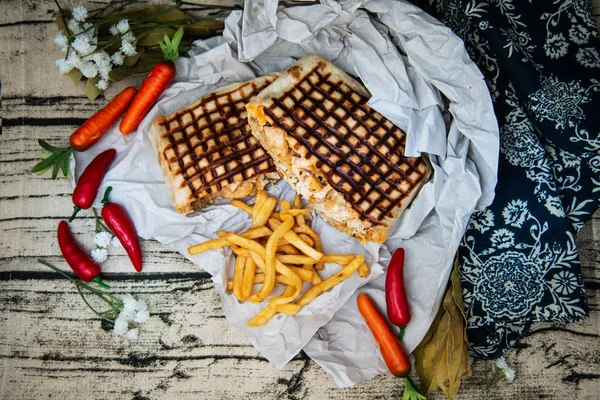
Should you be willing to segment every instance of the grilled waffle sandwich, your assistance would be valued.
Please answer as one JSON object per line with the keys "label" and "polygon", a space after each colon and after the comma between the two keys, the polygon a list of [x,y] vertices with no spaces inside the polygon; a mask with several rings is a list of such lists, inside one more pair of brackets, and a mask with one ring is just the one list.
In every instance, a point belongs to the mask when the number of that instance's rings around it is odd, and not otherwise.
{"label": "grilled waffle sandwich", "polygon": [[405,133],[367,105],[370,94],[362,85],[334,65],[315,55],[302,58],[246,105],[253,134],[272,157],[281,176],[328,222],[340,230],[358,238],[370,241],[384,242],[391,227],[414,198],[431,174],[431,165],[423,158],[404,157]]}
{"label": "grilled waffle sandwich", "polygon": [[162,172],[177,211],[186,214],[202,207],[217,197],[240,198],[251,194],[268,183],[270,179],[279,179],[272,160],[249,130],[245,107],[247,101],[275,80],[279,74],[271,74],[243,83],[229,85],[202,97],[197,102],[166,117],[158,116],[153,122],[149,136],[156,152]]}

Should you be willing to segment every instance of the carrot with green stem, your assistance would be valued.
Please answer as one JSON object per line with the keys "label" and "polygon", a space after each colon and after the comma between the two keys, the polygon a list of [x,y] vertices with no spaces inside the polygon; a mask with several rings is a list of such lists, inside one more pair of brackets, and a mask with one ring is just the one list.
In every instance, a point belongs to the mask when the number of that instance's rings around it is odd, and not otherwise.
{"label": "carrot with green stem", "polygon": [[415,389],[414,385],[408,376],[411,369],[411,362],[400,341],[390,328],[387,322],[367,294],[361,293],[357,299],[358,309],[365,320],[374,337],[379,345],[381,353],[388,368],[393,375],[405,378],[405,389],[403,397],[404,400],[426,400],[426,397],[421,394]]}
{"label": "carrot with green stem", "polygon": [[156,64],[145,79],[128,109],[120,125],[120,130],[122,134],[128,134],[134,131],[138,127],[142,120],[161,94],[162,94],[176,74],[175,66],[172,61],[179,57],[178,48],[183,35],[183,28],[179,28],[171,40],[165,33],[164,42],[160,44],[165,60]]}

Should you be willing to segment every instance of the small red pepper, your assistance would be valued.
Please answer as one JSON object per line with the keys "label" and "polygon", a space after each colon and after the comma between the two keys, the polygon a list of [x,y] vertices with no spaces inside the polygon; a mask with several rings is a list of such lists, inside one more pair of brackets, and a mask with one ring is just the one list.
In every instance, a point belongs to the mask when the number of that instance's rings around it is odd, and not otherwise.
{"label": "small red pepper", "polygon": [[116,155],[116,149],[108,149],[95,157],[86,168],[80,177],[72,196],[72,200],[74,204],[74,212],[68,221],[71,223],[81,209],[89,209],[92,205],[97,195],[101,183],[111,163],[114,159]]}
{"label": "small red pepper", "polygon": [[101,270],[99,265],[87,254],[79,247],[71,233],[67,221],[61,221],[58,226],[58,241],[60,249],[64,257],[68,264],[80,279],[87,282],[91,282],[92,281],[105,288],[109,288],[109,286],[102,282],[100,278]]}
{"label": "small red pepper", "polygon": [[108,198],[112,187],[108,187],[103,198],[102,203],[104,206],[101,212],[101,216],[111,230],[121,243],[126,250],[131,261],[136,271],[140,272],[142,269],[142,253],[135,227],[124,208],[118,204],[109,202]]}
{"label": "small red pepper", "polygon": [[404,334],[405,328],[409,323],[411,319],[410,309],[404,283],[404,262],[405,254],[403,249],[399,248],[393,255],[386,272],[386,293],[387,314],[390,321],[395,325],[400,327],[399,339],[402,340]]}

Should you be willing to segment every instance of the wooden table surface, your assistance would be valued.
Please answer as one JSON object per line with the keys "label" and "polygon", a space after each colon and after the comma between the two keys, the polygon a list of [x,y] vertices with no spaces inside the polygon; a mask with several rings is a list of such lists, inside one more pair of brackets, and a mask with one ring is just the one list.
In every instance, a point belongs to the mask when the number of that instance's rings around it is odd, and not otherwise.
{"label": "wooden table surface", "polygon": [[[152,318],[143,326],[139,340],[130,344],[114,336],[83,304],[70,283],[36,263],[39,256],[65,269],[57,247],[55,230],[59,221],[71,213],[71,187],[66,179],[51,180],[48,175],[37,177],[28,171],[41,154],[36,140],[41,137],[55,144],[65,143],[68,134],[124,86],[115,84],[93,104],[66,77],[58,75],[54,62],[61,54],[51,40],[57,30],[54,22],[55,4],[48,0],[3,0],[0,9],[0,80],[1,84],[0,191],[0,399],[30,399],[47,398],[70,399],[200,399],[322,399],[363,398],[400,399],[402,387],[398,379],[386,374],[349,389],[340,390],[322,369],[302,352],[281,371],[262,358],[243,335],[228,324],[223,315],[218,297],[208,275],[167,247],[153,241],[144,241],[145,268],[142,274],[134,274],[123,250],[112,251],[103,267],[114,291],[119,294],[130,293],[148,302]],[[564,326],[541,325],[528,336],[507,356],[517,370],[517,377],[513,384],[502,383],[489,394],[484,393],[484,362],[478,361],[472,364],[473,376],[464,379],[458,397],[462,399],[568,399],[600,399],[600,314],[598,297],[600,293],[600,212],[579,233],[577,238],[590,304],[590,317],[584,322]],[[92,247],[93,220],[87,212],[73,224],[73,230],[88,248]],[[594,0],[598,20],[600,0]],[[101,2],[85,1],[94,8]],[[429,398],[444,398],[439,392]]]}

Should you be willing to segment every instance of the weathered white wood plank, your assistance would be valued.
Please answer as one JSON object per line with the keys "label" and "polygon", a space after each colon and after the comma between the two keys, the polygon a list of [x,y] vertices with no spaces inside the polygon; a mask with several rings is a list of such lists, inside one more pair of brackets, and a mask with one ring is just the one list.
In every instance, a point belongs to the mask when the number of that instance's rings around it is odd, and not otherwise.
{"label": "weathered white wood plank", "polygon": [[[111,335],[85,307],[68,281],[58,279],[34,261],[40,256],[65,269],[55,239],[55,230],[59,220],[71,213],[70,185],[64,180],[53,181],[45,177],[36,177],[28,172],[40,153],[35,139],[40,137],[61,145],[78,124],[107,102],[103,97],[91,105],[78,87],[57,73],[53,61],[61,55],[50,39],[57,31],[53,22],[55,6],[51,0],[5,0],[0,8],[0,78],[2,82],[2,134],[0,140],[0,336],[0,399],[62,398],[189,399],[207,398],[224,399],[317,399],[400,398],[402,386],[399,379],[387,374],[347,390],[339,390],[319,366],[301,354],[281,371],[262,359],[244,336],[224,320],[218,297],[208,276],[181,256],[155,241],[144,241],[143,246],[146,263],[143,274],[135,274],[123,249],[115,250],[103,268],[115,293],[130,293],[149,301],[151,320],[143,326],[139,341],[128,343]],[[600,331],[600,212],[579,233],[577,240],[591,308],[590,318],[580,323],[563,326],[542,325],[508,356],[517,368],[517,379],[512,385],[502,384],[490,394],[484,394],[484,362],[474,362],[472,377],[465,379],[458,397],[462,399],[512,399],[563,398],[596,399],[600,390],[600,353],[598,342]],[[90,213],[72,226],[83,246],[92,247]],[[106,98],[111,98],[132,81],[110,87]],[[593,0],[595,14],[600,22],[600,0]],[[68,8],[77,2],[60,2]],[[438,393],[429,398],[444,398]]]}

